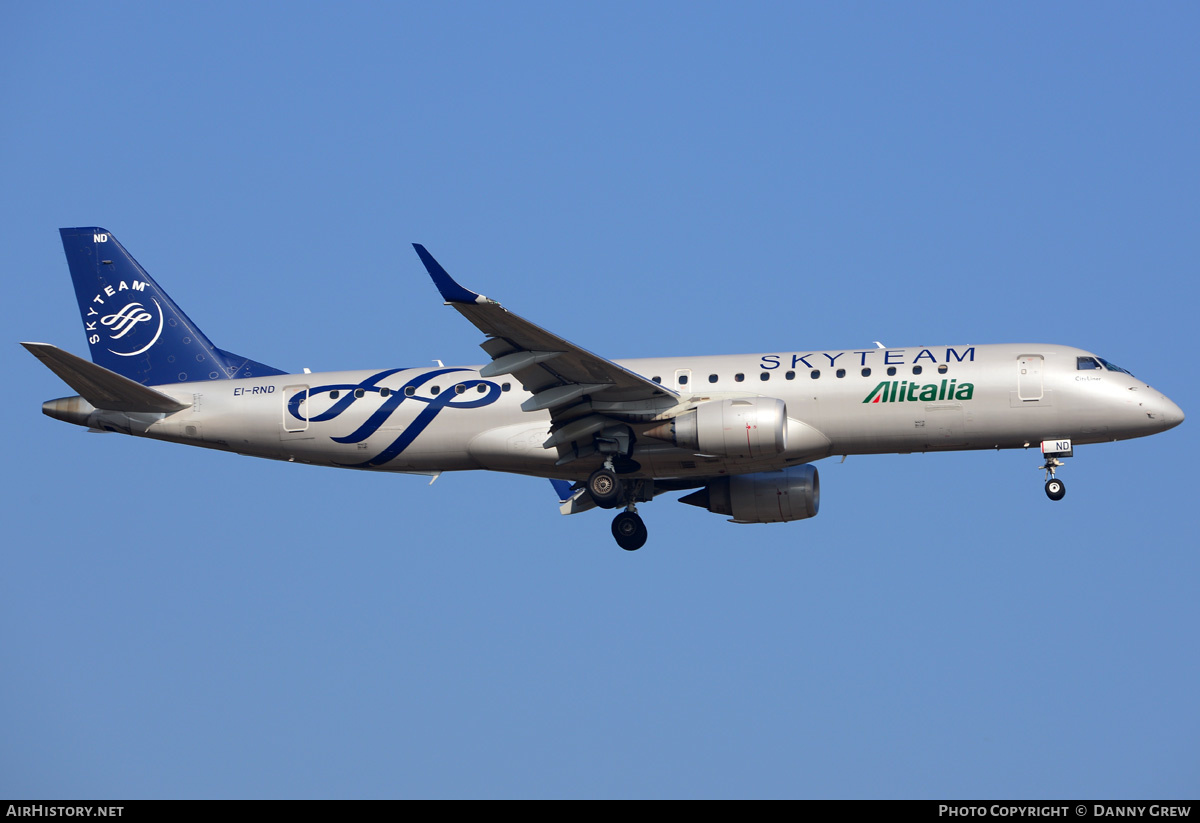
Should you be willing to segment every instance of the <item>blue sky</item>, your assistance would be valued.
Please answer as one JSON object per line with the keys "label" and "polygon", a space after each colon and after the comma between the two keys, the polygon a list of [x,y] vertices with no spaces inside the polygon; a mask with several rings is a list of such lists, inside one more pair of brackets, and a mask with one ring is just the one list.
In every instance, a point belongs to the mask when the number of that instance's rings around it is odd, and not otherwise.
{"label": "blue sky", "polygon": [[460,281],[587,348],[614,357],[1032,341],[1080,345],[1134,371],[1194,416],[1199,408],[1193,350],[1200,209],[1200,72],[1195,4],[547,3],[114,3],[9,4],[0,59],[8,343],[0,352],[10,384],[2,500],[0,797],[1194,797],[1200,784],[1195,421],[1152,439],[1079,448],[1065,470],[1066,500],[1047,502],[1035,452],[860,457],[822,462],[821,515],[804,523],[742,527],[665,497],[643,507],[651,542],[636,554],[615,549],[604,513],[562,518],[546,481],[489,474],[445,475],[431,488],[420,478],[314,469],[83,431],[40,415],[40,402],[69,392],[16,343],[43,340],[86,355],[57,227],[108,227],[220,346],[291,371],[480,362],[479,333],[440,301],[408,244],[422,241]]}

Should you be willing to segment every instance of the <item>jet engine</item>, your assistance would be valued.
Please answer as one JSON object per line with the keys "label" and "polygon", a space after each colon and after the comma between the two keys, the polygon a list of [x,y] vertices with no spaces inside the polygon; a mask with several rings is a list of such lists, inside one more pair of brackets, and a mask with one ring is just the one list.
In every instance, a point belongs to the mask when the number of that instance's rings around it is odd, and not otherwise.
{"label": "jet engine", "polygon": [[785,402],[777,398],[755,397],[709,401],[645,432],[645,436],[668,441],[680,447],[701,453],[740,458],[753,458],[775,456],[786,449],[787,415]]}
{"label": "jet engine", "polygon": [[816,516],[819,508],[819,475],[815,466],[808,464],[771,472],[764,472],[718,478],[700,490],[681,498],[680,502],[705,508],[714,513],[729,515],[734,523],[765,523],[793,521]]}

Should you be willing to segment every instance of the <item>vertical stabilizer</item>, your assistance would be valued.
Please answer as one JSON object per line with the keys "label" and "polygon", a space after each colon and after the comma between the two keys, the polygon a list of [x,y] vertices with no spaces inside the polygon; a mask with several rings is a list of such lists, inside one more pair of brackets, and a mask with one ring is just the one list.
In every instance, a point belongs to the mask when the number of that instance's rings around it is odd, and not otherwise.
{"label": "vertical stabilizer", "polygon": [[144,385],[159,385],[182,382],[267,376],[285,372],[217,348],[106,229],[96,227],[59,229],[94,363]]}

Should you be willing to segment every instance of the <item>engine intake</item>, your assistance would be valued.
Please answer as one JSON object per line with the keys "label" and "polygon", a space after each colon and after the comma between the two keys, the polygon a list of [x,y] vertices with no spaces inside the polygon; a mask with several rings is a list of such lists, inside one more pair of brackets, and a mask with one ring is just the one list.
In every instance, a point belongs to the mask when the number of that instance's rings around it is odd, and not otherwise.
{"label": "engine intake", "polygon": [[671,442],[677,446],[701,453],[741,458],[773,457],[786,449],[787,415],[785,402],[777,398],[757,397],[709,401],[645,432],[646,436]]}
{"label": "engine intake", "polygon": [[808,464],[773,472],[764,472],[718,478],[700,490],[681,498],[680,502],[705,508],[711,512],[730,516],[734,523],[765,523],[794,521],[815,516],[819,509],[819,475],[815,466]]}

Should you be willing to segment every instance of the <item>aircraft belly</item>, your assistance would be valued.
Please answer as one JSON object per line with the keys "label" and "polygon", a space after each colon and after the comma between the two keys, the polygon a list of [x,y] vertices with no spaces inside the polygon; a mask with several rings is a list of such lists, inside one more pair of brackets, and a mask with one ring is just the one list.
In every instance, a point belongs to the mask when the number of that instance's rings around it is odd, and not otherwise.
{"label": "aircraft belly", "polygon": [[472,438],[467,445],[467,454],[485,469],[512,472],[540,474],[544,470],[553,468],[559,456],[558,449],[543,449],[543,444],[549,436],[549,421],[543,420],[533,424],[518,423],[491,429]]}

